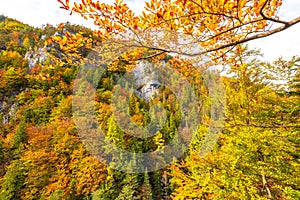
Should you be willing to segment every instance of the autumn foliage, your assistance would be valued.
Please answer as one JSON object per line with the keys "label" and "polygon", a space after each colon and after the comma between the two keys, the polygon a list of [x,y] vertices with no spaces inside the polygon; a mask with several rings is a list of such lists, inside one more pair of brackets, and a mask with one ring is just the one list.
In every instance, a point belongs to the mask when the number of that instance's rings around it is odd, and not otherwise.
{"label": "autumn foliage", "polygon": [[[12,19],[0,16],[0,199],[79,199],[117,199],[121,200],[148,199],[300,199],[300,169],[299,139],[300,133],[299,54],[287,61],[281,58],[274,62],[264,62],[258,50],[252,50],[242,43],[278,32],[298,23],[299,18],[286,22],[276,15],[283,1],[279,0],[146,0],[144,10],[137,16],[125,2],[117,0],[112,4],[98,1],[84,0],[70,4],[69,0],[58,0],[62,9],[79,14],[89,20],[93,20],[97,29],[93,31],[84,27],[70,24],[47,25],[42,28],[34,28]],[[104,145],[100,153],[89,148],[89,142],[97,143],[97,134],[88,142],[75,124],[74,109],[74,87],[77,83],[79,96],[91,91],[90,85],[95,84],[95,94],[92,104],[85,105],[86,112],[91,107],[95,110],[97,125],[104,133],[105,139],[120,148],[130,152],[140,153],[160,151],[176,137],[175,145],[178,149],[185,145],[188,147],[181,157],[172,161],[162,169],[140,173],[128,173],[118,170],[118,164],[137,171],[145,164],[137,158],[128,163],[123,154],[113,155],[114,150]],[[133,71],[140,61],[166,66],[175,71],[190,84],[198,101],[190,103],[187,88],[176,88],[182,92],[181,103],[170,88],[164,86],[157,88],[157,93],[149,99],[139,96],[127,86],[121,90],[115,87],[123,76]],[[213,104],[223,105],[224,112],[222,128],[217,131],[217,140],[204,155],[200,154],[214,117]],[[158,114],[150,110],[151,106],[160,106],[165,110],[158,115],[165,115],[165,121],[159,120],[154,127],[159,128],[152,137],[138,138],[133,128],[122,129],[129,121],[140,127],[149,124]],[[198,52],[186,51],[176,46],[182,37],[190,38],[189,43],[198,45]],[[216,80],[221,81],[225,92],[222,96],[213,96],[209,86]],[[116,116],[126,116],[125,110],[114,110],[116,106],[112,100],[119,90],[118,106],[126,107],[130,116],[121,121]],[[100,52],[103,57],[99,68],[86,66],[95,65],[90,58]],[[84,70],[89,86],[75,80],[80,70]],[[189,57],[204,56],[211,56],[212,60],[194,63]],[[196,106],[193,110],[180,110],[180,104]],[[132,34],[131,39],[142,39],[126,41],[117,37]],[[221,63],[224,67],[222,75],[213,67]],[[112,155],[110,163],[98,158],[104,155]],[[92,121],[88,116],[80,115],[87,125]],[[166,162],[166,154],[157,159],[158,164]],[[156,35],[169,38],[165,41],[155,40]],[[178,126],[183,120],[184,130],[179,133]],[[197,122],[197,128],[190,127],[189,121]],[[182,80],[167,77],[166,81],[173,82]],[[182,120],[183,112],[189,114]],[[106,55],[104,49],[112,50]],[[169,48],[170,43],[175,47]],[[124,159],[122,163],[116,161]]]}

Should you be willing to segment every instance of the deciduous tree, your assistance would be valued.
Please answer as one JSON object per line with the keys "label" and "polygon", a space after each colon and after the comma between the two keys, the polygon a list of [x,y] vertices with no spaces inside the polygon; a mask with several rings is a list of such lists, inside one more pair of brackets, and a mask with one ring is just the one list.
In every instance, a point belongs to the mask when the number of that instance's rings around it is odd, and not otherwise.
{"label": "deciduous tree", "polygon": [[[137,15],[130,9],[126,3],[121,0],[116,0],[114,4],[109,4],[104,2],[88,0],[82,0],[80,3],[76,2],[72,5],[66,0],[58,0],[61,4],[61,8],[78,13],[86,19],[91,19],[98,28],[98,34],[104,38],[108,38],[113,35],[126,31],[130,31],[138,36],[142,36],[144,29],[159,28],[179,32],[189,35],[193,38],[193,42],[199,43],[204,48],[193,54],[198,55],[211,52],[215,52],[219,56],[238,44],[259,38],[265,37],[284,30],[300,22],[300,16],[292,20],[288,21],[281,19],[277,12],[282,3],[282,0],[183,0],[156,0],[146,1],[144,9],[141,15]],[[144,43],[140,40],[137,45],[151,49],[156,50],[158,54],[165,52],[177,52],[179,49],[170,49]]]}

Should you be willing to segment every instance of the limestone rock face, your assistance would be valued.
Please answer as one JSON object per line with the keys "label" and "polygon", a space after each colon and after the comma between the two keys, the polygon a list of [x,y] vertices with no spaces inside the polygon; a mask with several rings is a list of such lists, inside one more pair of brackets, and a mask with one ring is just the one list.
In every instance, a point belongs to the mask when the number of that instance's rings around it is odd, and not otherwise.
{"label": "limestone rock face", "polygon": [[138,63],[138,67],[137,67],[133,70],[135,87],[135,92],[140,98],[143,97],[147,100],[149,100],[153,97],[155,93],[158,94],[158,88],[159,88],[161,84],[158,79],[158,72],[153,68],[151,63],[146,61],[141,61]]}
{"label": "limestone rock face", "polygon": [[47,58],[46,54],[47,50],[47,48],[45,47],[41,48],[40,48],[35,51],[30,51],[26,52],[25,57],[26,60],[28,60],[28,65],[30,71],[34,66],[36,63],[40,63],[44,62]]}
{"label": "limestone rock face", "polygon": [[[6,109],[8,109],[8,112],[6,113],[4,113],[2,121],[3,126],[4,125],[8,123],[10,118],[14,118],[16,117],[16,113],[19,108],[20,107],[16,104],[18,103],[12,103],[14,104],[7,105]],[[1,105],[0,109],[2,110],[2,102]]]}

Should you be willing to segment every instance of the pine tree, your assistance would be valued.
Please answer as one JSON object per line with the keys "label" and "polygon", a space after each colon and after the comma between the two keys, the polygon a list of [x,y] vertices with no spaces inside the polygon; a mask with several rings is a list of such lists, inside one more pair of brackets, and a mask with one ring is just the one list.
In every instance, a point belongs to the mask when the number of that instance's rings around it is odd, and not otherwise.
{"label": "pine tree", "polygon": [[150,183],[149,176],[147,172],[147,170],[144,174],[144,179],[143,183],[141,187],[141,192],[140,199],[143,200],[151,200],[153,199],[152,192],[152,188]]}
{"label": "pine tree", "polygon": [[162,170],[157,170],[153,172],[152,172],[153,186],[152,194],[154,199],[163,199],[163,189],[161,179],[162,181],[162,175],[161,177]]}
{"label": "pine tree", "polygon": [[135,196],[135,190],[131,187],[133,186],[127,185],[125,185],[122,189],[120,194],[119,195],[116,199],[117,200],[137,200],[137,198]]}
{"label": "pine tree", "polygon": [[130,116],[134,116],[132,115],[136,114],[137,110],[137,105],[135,96],[133,92],[132,92],[129,99],[129,112]]}
{"label": "pine tree", "polygon": [[108,180],[107,183],[100,185],[100,189],[99,189],[93,193],[92,198],[92,200],[107,200],[116,199],[118,195],[117,192],[118,192],[117,188],[113,185],[111,180]]}

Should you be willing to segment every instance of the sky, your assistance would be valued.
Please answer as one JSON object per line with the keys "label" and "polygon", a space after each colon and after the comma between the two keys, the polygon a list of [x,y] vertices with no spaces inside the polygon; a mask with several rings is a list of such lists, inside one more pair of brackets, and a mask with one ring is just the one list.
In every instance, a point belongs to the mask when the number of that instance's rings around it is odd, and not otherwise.
{"label": "sky", "polygon": [[[89,27],[93,27],[93,22],[85,20],[77,14],[69,15],[69,11],[64,10],[59,8],[60,4],[55,0],[1,0],[0,9],[0,14],[16,19],[22,22],[36,27],[40,27],[48,23],[51,24],[56,25],[62,22],[66,22],[68,21],[75,24],[83,25]],[[271,61],[276,60],[279,56],[283,56],[283,58],[288,59],[295,55],[300,55],[300,23],[284,31],[268,37],[249,42],[249,48],[257,48],[261,49],[264,56],[267,61]],[[283,4],[279,11],[279,15],[282,20],[290,20],[300,15],[300,0],[283,0]],[[143,10],[144,4],[143,5],[144,0],[124,0],[138,15]],[[113,2],[113,0],[106,0],[102,2]]]}

